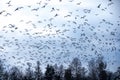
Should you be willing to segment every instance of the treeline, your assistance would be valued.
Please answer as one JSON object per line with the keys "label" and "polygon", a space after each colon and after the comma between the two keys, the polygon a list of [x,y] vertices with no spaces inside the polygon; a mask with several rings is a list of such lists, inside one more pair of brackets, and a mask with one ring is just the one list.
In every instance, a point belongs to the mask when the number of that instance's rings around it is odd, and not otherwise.
{"label": "treeline", "polygon": [[4,62],[0,61],[0,80],[120,80],[120,67],[117,68],[119,69],[115,72],[114,73],[110,71],[106,70],[107,64],[103,59],[103,57],[100,57],[96,59],[91,59],[88,63],[88,68],[82,67],[81,60],[80,62],[79,58],[74,58],[67,69],[65,69],[63,65],[58,66],[56,63],[53,67],[53,65],[48,65],[50,64],[47,65],[44,73],[41,71],[41,67],[39,66],[41,66],[39,61],[36,62],[35,70],[33,70],[32,65],[29,63],[27,63],[28,67],[24,72],[19,69],[20,68],[13,66],[15,67],[13,67],[9,70],[4,69],[3,63]]}

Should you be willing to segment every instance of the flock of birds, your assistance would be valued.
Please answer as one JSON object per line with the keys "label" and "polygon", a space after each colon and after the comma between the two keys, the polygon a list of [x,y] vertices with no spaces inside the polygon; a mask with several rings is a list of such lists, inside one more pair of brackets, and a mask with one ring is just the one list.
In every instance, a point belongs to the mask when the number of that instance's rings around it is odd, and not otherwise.
{"label": "flock of birds", "polygon": [[[2,4],[6,7],[0,8],[0,22],[1,21],[5,23],[6,24],[1,25],[2,23],[0,25],[0,58],[10,64],[20,65],[21,67],[25,66],[27,62],[33,62],[33,64],[38,60],[43,64],[45,65],[49,63],[52,64],[52,63],[63,64],[69,64],[74,57],[80,57],[80,58],[82,62],[86,62],[90,60],[90,58],[95,57],[102,55],[104,55],[107,59],[110,64],[115,65],[113,64],[120,60],[115,60],[116,56],[116,55],[120,56],[120,31],[119,33],[120,27],[120,15],[116,15],[115,10],[110,10],[116,5],[113,0],[109,0],[104,3],[105,1],[97,3],[96,3],[94,8],[89,6],[90,7],[83,7],[88,5],[83,5],[88,1],[72,0],[66,0],[66,4],[63,0],[56,0],[57,4],[52,2],[52,0],[44,0],[46,1],[40,0],[32,5],[20,5],[16,6],[16,5],[12,3],[15,1],[11,0]],[[17,15],[16,19],[13,15]],[[2,20],[1,19],[2,16],[4,19],[4,21]],[[114,20],[111,19],[112,16]],[[9,21],[6,19],[10,19]],[[113,58],[112,60],[110,59]]]}

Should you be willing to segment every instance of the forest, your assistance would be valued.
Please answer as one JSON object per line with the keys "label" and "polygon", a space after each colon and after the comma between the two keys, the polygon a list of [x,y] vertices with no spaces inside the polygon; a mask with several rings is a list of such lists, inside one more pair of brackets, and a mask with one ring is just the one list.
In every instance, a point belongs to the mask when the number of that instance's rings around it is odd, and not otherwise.
{"label": "forest", "polygon": [[82,66],[80,59],[76,57],[77,58],[74,58],[67,68],[63,68],[65,67],[62,65],[58,66],[57,64],[54,65],[48,64],[45,69],[45,72],[42,72],[41,68],[40,65],[41,67],[40,61],[38,61],[36,62],[36,66],[34,67],[34,71],[31,64],[32,63],[27,63],[27,67],[24,72],[22,70],[15,66],[11,67],[10,71],[9,69],[8,71],[4,66],[4,61],[0,60],[0,80],[120,80],[120,67],[118,67],[118,69],[114,72],[108,70],[107,68],[109,68],[109,64],[108,66],[106,62],[105,62],[103,57],[98,57],[97,59],[93,58],[89,61],[88,60],[88,64],[87,68],[88,66],[87,70],[86,68]]}

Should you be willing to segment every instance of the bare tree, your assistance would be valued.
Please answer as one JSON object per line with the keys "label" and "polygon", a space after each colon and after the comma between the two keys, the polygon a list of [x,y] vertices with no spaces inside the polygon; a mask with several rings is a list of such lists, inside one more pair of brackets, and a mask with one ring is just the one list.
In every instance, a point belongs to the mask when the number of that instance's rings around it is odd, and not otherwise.
{"label": "bare tree", "polygon": [[47,66],[45,73],[45,79],[48,80],[52,80],[54,76],[55,72],[54,68],[52,67],[54,66],[48,65]]}
{"label": "bare tree", "polygon": [[10,80],[22,80],[22,73],[18,68],[14,66],[14,67],[11,68],[9,72],[10,76]]}
{"label": "bare tree", "polygon": [[116,72],[115,71],[115,76],[114,80],[120,80],[120,68],[119,66]]}
{"label": "bare tree", "polygon": [[83,76],[85,76],[85,70],[82,66],[81,62],[76,56],[76,59],[75,57],[70,65],[71,71],[74,78],[78,80],[83,79]]}
{"label": "bare tree", "polygon": [[67,80],[72,80],[72,76],[71,69],[69,68],[65,70],[64,79]]}
{"label": "bare tree", "polygon": [[97,71],[96,63],[95,59],[92,58],[88,63],[88,67],[90,80],[98,80],[97,74],[98,76]]}
{"label": "bare tree", "polygon": [[0,60],[0,80],[3,80],[3,75],[4,71],[3,62],[4,61]]}
{"label": "bare tree", "polygon": [[25,76],[27,80],[34,80],[34,74],[31,68],[32,64],[31,66],[31,63],[27,63],[28,67],[26,70],[26,75]]}
{"label": "bare tree", "polygon": [[41,80],[42,78],[42,74],[40,66],[40,62],[38,61],[37,60],[37,65],[35,69],[35,77],[36,79],[34,80]]}
{"label": "bare tree", "polygon": [[64,74],[64,69],[63,65],[60,65],[59,68],[59,73],[61,80],[63,80]]}
{"label": "bare tree", "polygon": [[101,56],[99,57],[98,58],[96,61],[98,73],[99,74],[98,77],[99,75],[99,80],[107,80],[107,71],[105,70],[107,66],[106,62],[102,59],[105,59]]}

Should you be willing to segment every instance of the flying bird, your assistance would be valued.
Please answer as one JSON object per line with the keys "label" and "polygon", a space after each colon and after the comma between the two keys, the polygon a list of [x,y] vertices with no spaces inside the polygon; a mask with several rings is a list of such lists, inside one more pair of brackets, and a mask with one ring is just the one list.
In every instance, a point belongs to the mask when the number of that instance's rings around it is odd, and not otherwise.
{"label": "flying bird", "polygon": [[4,10],[0,12],[0,14],[4,13],[6,11]]}
{"label": "flying bird", "polygon": [[14,10],[17,11],[23,8],[24,7],[18,7]]}
{"label": "flying bird", "polygon": [[99,8],[101,7],[101,4],[100,4],[96,7]]}

